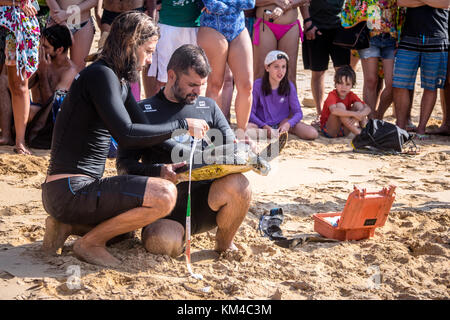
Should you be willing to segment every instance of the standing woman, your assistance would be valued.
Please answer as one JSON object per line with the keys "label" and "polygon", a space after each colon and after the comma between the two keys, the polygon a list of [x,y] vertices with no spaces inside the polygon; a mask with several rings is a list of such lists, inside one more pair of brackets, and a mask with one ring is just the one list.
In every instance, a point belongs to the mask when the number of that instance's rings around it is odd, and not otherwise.
{"label": "standing woman", "polygon": [[8,75],[8,83],[11,94],[16,138],[14,152],[21,154],[32,154],[25,146],[25,132],[30,110],[30,99],[28,87],[28,78],[37,70],[38,64],[38,59],[40,31],[38,21],[36,17],[37,10],[29,0],[13,1],[0,0],[0,32],[6,33],[5,48],[0,48],[0,50],[5,50],[5,61],[0,61],[0,65],[6,64]]}
{"label": "standing woman", "polygon": [[199,46],[203,48],[209,60],[212,70],[207,82],[206,96],[211,98],[217,102],[222,109],[222,102],[218,98],[223,85],[226,65],[228,63],[234,78],[237,91],[235,103],[235,108],[238,131],[236,137],[241,140],[245,139],[245,131],[251,110],[252,98],[253,71],[252,50],[251,38],[248,31],[245,27],[245,21],[244,10],[252,9],[255,5],[255,0],[202,0],[206,8],[201,17],[197,41]]}
{"label": "standing woman", "polygon": [[[368,28],[370,29],[370,47],[366,49],[358,50],[364,75],[363,94],[363,100],[370,106],[371,110],[370,118],[382,118],[384,113],[393,100],[393,93],[392,84],[395,52],[397,47],[397,42],[404,14],[397,4],[397,0],[357,0],[355,1],[347,1],[343,13],[343,26],[347,26],[346,21],[352,20],[355,22],[366,20]],[[377,113],[378,96],[377,91],[379,75],[378,77],[379,58],[382,60],[385,87],[380,96],[379,109]]]}
{"label": "standing woman", "polygon": [[254,25],[253,47],[254,53],[254,71],[255,79],[262,78],[265,72],[264,60],[268,53],[273,50],[279,50],[287,53],[288,57],[293,57],[289,61],[289,68],[290,70],[289,79],[296,87],[296,81],[297,59],[293,58],[298,56],[299,44],[299,39],[303,39],[303,33],[298,16],[298,7],[301,6],[309,5],[310,0],[256,0],[256,5],[257,9],[256,14],[257,19]]}
{"label": "standing woman", "polygon": [[70,58],[76,65],[79,72],[84,68],[86,64],[84,60],[89,53],[93,41],[95,30],[93,19],[90,13],[90,10],[97,5],[98,0],[46,0],[47,3],[50,9],[50,17],[48,25],[52,25],[54,23],[67,25],[71,32],[73,37],[73,44],[70,50]]}

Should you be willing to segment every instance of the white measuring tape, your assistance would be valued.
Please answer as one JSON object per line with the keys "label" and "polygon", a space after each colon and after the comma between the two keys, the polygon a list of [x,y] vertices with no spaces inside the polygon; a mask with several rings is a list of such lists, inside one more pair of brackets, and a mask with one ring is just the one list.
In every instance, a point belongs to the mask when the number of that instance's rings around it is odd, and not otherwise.
{"label": "white measuring tape", "polygon": [[196,279],[201,280],[203,279],[203,276],[200,274],[193,273],[191,266],[190,244],[191,242],[191,177],[193,158],[197,143],[202,140],[195,138],[192,147],[190,155],[189,172],[188,196],[188,200],[186,218],[186,249],[185,251],[187,268],[191,276]]}

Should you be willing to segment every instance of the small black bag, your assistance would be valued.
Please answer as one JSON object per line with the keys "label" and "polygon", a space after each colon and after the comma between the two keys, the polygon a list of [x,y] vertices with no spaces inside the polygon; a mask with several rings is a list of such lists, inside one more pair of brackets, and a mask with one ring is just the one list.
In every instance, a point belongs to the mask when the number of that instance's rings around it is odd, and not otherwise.
{"label": "small black bag", "polygon": [[349,49],[354,49],[359,50],[369,48],[370,44],[370,32],[367,26],[367,21],[362,21],[357,24],[353,27],[347,28],[342,27],[338,29],[333,40],[333,44]]}
{"label": "small black bag", "polygon": [[382,120],[370,119],[367,124],[362,130],[360,134],[355,136],[352,141],[351,144],[355,152],[362,152],[380,154],[397,154],[402,153],[403,146],[411,141],[415,148],[409,152],[409,153],[418,151],[413,140],[412,141],[413,136],[406,131],[391,123]]}

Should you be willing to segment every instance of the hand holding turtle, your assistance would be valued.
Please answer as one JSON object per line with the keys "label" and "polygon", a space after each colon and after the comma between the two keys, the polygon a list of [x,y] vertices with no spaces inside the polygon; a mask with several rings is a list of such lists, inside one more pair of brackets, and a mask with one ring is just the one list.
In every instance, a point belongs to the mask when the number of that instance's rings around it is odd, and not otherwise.
{"label": "hand holding turtle", "polygon": [[184,161],[182,162],[171,164],[165,164],[161,167],[161,171],[160,176],[162,178],[170,181],[174,183],[177,183],[176,170],[186,165],[186,162]]}

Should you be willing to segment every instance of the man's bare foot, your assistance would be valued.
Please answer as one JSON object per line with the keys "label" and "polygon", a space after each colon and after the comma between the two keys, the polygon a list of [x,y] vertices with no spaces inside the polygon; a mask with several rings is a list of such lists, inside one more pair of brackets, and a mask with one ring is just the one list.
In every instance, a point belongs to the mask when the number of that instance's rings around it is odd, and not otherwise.
{"label": "man's bare foot", "polygon": [[240,250],[238,248],[233,242],[228,246],[219,245],[219,244],[216,240],[215,251],[219,253],[227,251],[233,252],[231,251],[236,251]]}
{"label": "man's bare foot", "polygon": [[43,241],[42,250],[48,254],[61,254],[62,249],[66,240],[68,236],[72,234],[72,226],[70,225],[59,222],[51,216],[48,216],[46,220],[45,232]]}
{"label": "man's bare foot", "polygon": [[440,127],[434,129],[430,129],[426,131],[426,134],[435,135],[450,136],[450,126],[445,125],[441,125]]}
{"label": "man's bare foot", "polygon": [[83,238],[79,238],[74,244],[73,249],[77,257],[86,262],[97,265],[108,267],[113,267],[118,266],[121,262],[107,251],[105,246],[101,246],[91,245],[86,243]]}

